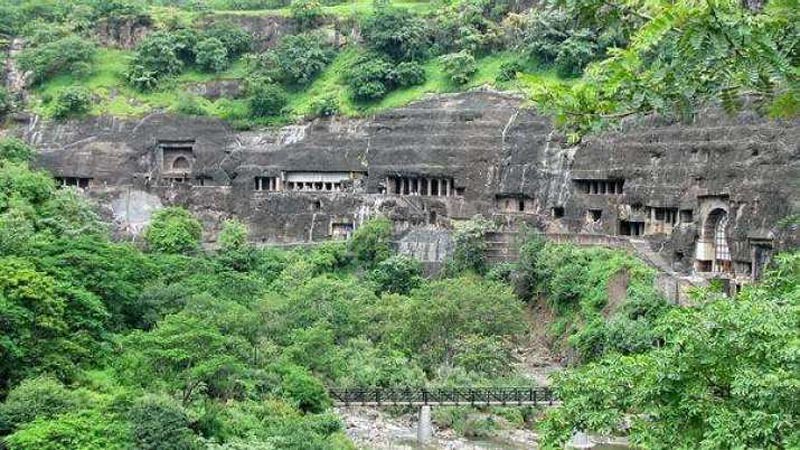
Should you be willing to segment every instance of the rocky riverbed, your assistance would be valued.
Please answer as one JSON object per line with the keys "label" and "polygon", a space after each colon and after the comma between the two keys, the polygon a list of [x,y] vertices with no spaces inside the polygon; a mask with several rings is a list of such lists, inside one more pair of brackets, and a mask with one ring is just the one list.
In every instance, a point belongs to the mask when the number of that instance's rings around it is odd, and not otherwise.
{"label": "rocky riverbed", "polygon": [[517,450],[537,448],[537,434],[530,430],[501,430],[495,438],[474,440],[459,436],[453,430],[437,428],[434,423],[433,441],[424,447],[416,443],[417,423],[416,414],[403,414],[394,416],[375,408],[362,407],[356,408],[336,408],[345,425],[347,434],[359,448],[374,450],[438,449],[449,450]]}

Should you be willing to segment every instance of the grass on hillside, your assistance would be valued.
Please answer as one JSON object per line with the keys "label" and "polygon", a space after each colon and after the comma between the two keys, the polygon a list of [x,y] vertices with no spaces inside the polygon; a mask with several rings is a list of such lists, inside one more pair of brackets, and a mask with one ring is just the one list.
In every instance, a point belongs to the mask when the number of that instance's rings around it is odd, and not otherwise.
{"label": "grass on hillside", "polygon": [[310,85],[290,89],[286,112],[283,116],[263,119],[249,119],[246,99],[221,99],[212,101],[188,94],[187,89],[191,84],[228,79],[243,79],[247,72],[246,62],[238,60],[225,72],[217,74],[204,73],[192,68],[172,80],[165,81],[161,89],[151,92],[140,92],[129,86],[124,77],[132,52],[124,50],[105,48],[99,50],[92,73],[84,77],[67,74],[55,77],[34,90],[30,108],[38,114],[51,115],[54,107],[54,100],[60,91],[69,86],[79,85],[91,90],[95,100],[91,111],[93,115],[112,115],[120,117],[132,117],[141,116],[156,110],[179,112],[189,99],[195,106],[197,112],[236,122],[245,127],[288,123],[313,115],[314,104],[334,93],[338,99],[341,114],[347,116],[367,115],[402,106],[431,94],[458,92],[481,86],[489,86],[497,89],[522,91],[532,85],[559,80],[554,72],[530,67],[513,82],[497,83],[496,78],[503,63],[518,59],[518,55],[508,52],[497,53],[477,59],[477,71],[466,85],[456,85],[448,79],[438,58],[433,58],[424,63],[427,81],[423,84],[393,91],[380,100],[367,103],[358,103],[351,98],[344,79],[346,69],[358,55],[357,49],[347,49],[339,53],[336,58]]}

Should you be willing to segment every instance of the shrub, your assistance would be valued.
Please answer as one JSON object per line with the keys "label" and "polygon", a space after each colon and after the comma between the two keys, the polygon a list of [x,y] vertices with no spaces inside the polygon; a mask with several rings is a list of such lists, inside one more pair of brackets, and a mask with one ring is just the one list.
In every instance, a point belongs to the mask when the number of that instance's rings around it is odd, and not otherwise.
{"label": "shrub", "polygon": [[457,272],[468,271],[473,271],[477,273],[483,273],[486,268],[485,254],[486,250],[486,243],[484,237],[493,227],[492,223],[480,216],[476,217],[465,223],[455,231],[454,236],[455,246],[453,258],[453,265],[452,269]]}
{"label": "shrub", "polygon": [[131,436],[127,423],[109,414],[96,410],[85,410],[74,412],[69,412],[49,420],[37,420],[6,438],[5,445],[8,450],[62,450],[67,448],[89,450],[124,450],[132,447]]}
{"label": "shrub", "polygon": [[201,116],[206,115],[206,111],[196,95],[185,93],[180,94],[174,107],[174,111],[179,114],[195,116]]}
{"label": "shrub", "polygon": [[85,88],[81,86],[71,86],[59,92],[54,106],[53,115],[58,118],[64,118],[73,115],[77,115],[86,113],[91,110],[92,97],[91,93]]}
{"label": "shrub", "polygon": [[554,62],[558,74],[563,77],[572,77],[580,75],[587,64],[596,58],[597,48],[591,37],[591,32],[588,30],[581,30],[574,33],[561,44]]}
{"label": "shrub", "polygon": [[189,427],[190,421],[185,411],[171,399],[162,397],[149,396],[138,400],[131,408],[128,414],[137,448],[143,450],[155,450],[167,448],[183,450],[198,449],[202,448],[199,443],[197,438]]}
{"label": "shrub", "polygon": [[504,61],[500,66],[496,81],[500,82],[504,82],[513,80],[517,78],[517,73],[523,70],[522,64],[517,61]]}
{"label": "shrub", "polygon": [[423,67],[415,62],[394,63],[375,54],[365,54],[360,57],[347,69],[346,79],[354,99],[367,101],[379,99],[397,87],[419,84],[425,82],[425,72]]}
{"label": "shrub", "polygon": [[9,138],[0,139],[0,162],[4,161],[8,161],[16,163],[28,162],[34,157],[34,149],[21,140],[16,138],[11,137]]}
{"label": "shrub", "polygon": [[223,251],[239,251],[245,248],[247,245],[248,230],[246,225],[236,219],[230,219],[225,221],[219,236],[219,242]]}
{"label": "shrub", "polygon": [[420,262],[410,257],[403,255],[396,255],[378,263],[369,276],[370,281],[376,284],[378,292],[386,292],[391,293],[406,294],[421,284],[422,280],[422,266]]}
{"label": "shrub", "polygon": [[235,58],[251,50],[253,41],[252,36],[244,29],[234,24],[225,22],[219,22],[206,29],[201,36],[207,38],[215,38],[222,42],[227,52],[229,58]]}
{"label": "shrub", "polygon": [[152,218],[150,224],[145,231],[145,238],[151,251],[167,253],[188,253],[198,249],[202,232],[202,224],[186,210],[179,207],[170,207],[157,211]]}
{"label": "shrub", "polygon": [[323,13],[321,5],[318,0],[292,0],[290,8],[290,13],[293,20],[295,21],[299,28],[304,29],[312,28],[320,23]]}
{"label": "shrub", "polygon": [[282,377],[281,390],[283,397],[290,401],[303,412],[320,413],[324,411],[331,403],[326,390],[322,383],[308,372],[309,371],[298,366],[291,366]]}
{"label": "shrub", "polygon": [[93,42],[78,36],[72,35],[25,50],[19,55],[18,61],[21,69],[32,73],[32,83],[40,83],[58,74],[65,73],[80,75],[88,73],[96,53],[96,48]]}
{"label": "shrub", "polygon": [[353,65],[349,67],[346,76],[347,82],[354,98],[358,100],[373,100],[381,98],[387,94],[391,89],[393,66],[391,63],[379,57],[364,56],[355,61]]}
{"label": "shrub", "polygon": [[161,78],[178,75],[183,69],[184,65],[179,53],[186,51],[188,43],[168,32],[156,32],[147,36],[138,46],[134,57],[127,72],[127,80],[136,87],[143,90],[155,88]]}
{"label": "shrub", "polygon": [[199,42],[195,48],[195,62],[202,70],[210,72],[221,72],[228,67],[228,55],[227,50],[222,42],[216,38],[208,38]]}
{"label": "shrub", "polygon": [[278,85],[274,84],[266,84],[256,88],[249,101],[250,111],[253,116],[260,117],[266,117],[279,115],[288,102],[288,98],[284,89]]}
{"label": "shrub", "polygon": [[404,9],[383,5],[376,6],[375,13],[364,20],[362,26],[362,35],[368,47],[397,61],[420,60],[426,55],[429,45],[429,36],[423,20]]}
{"label": "shrub", "polygon": [[403,62],[396,65],[394,70],[393,77],[397,85],[402,87],[422,84],[425,82],[426,78],[425,70],[423,66],[417,62],[412,61],[410,62]]}
{"label": "shrub", "polygon": [[378,217],[365,222],[355,230],[349,244],[351,252],[353,253],[356,260],[367,265],[374,265],[388,258],[391,254],[390,240],[392,233],[392,223],[387,219],[383,217]]}
{"label": "shrub", "polygon": [[322,44],[323,40],[320,36],[307,34],[289,35],[282,39],[278,46],[268,54],[267,63],[277,79],[285,82],[299,84],[306,84],[313,80],[330,62],[335,54],[329,46]]}
{"label": "shrub", "polygon": [[15,429],[36,419],[50,420],[63,413],[78,408],[81,402],[77,394],[66,389],[63,384],[51,377],[43,377],[39,378],[30,378],[23,381],[10,392],[4,403],[0,404],[0,435],[8,434]]}
{"label": "shrub", "polygon": [[461,51],[459,52],[441,56],[444,71],[452,82],[456,84],[464,84],[468,82],[470,77],[478,70],[475,62],[475,58],[469,53],[465,51]]}
{"label": "shrub", "polygon": [[315,100],[311,106],[311,110],[314,115],[320,117],[328,117],[336,115],[340,110],[339,100],[335,94],[329,94],[319,99]]}

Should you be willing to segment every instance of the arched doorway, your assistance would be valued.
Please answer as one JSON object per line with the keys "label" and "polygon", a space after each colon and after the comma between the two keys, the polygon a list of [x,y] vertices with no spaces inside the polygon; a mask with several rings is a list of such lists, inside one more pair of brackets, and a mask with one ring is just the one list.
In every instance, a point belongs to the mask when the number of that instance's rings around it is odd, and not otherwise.
{"label": "arched doorway", "polygon": [[186,172],[190,170],[190,164],[187,158],[183,156],[180,156],[173,160],[172,167],[172,171],[181,172]]}
{"label": "arched doorway", "polygon": [[712,260],[711,268],[712,272],[720,273],[721,272],[728,273],[733,272],[733,268],[731,260],[731,256],[726,234],[728,221],[728,214],[725,210],[718,208],[710,212],[703,226],[703,240],[711,243],[712,250],[711,252]]}

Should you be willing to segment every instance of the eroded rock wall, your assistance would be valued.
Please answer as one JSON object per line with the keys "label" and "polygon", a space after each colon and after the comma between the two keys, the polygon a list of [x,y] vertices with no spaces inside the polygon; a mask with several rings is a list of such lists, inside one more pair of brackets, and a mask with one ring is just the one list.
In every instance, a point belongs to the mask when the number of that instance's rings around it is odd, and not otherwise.
{"label": "eroded rock wall", "polygon": [[[482,214],[512,229],[524,222],[551,233],[588,233],[626,236],[649,243],[653,256],[677,271],[753,272],[757,251],[772,250],[797,242],[797,230],[779,228],[779,220],[800,209],[800,122],[769,121],[746,114],[733,118],[709,111],[692,124],[673,124],[651,119],[628,123],[623,131],[594,137],[578,146],[566,146],[548,118],[538,115],[515,96],[490,92],[477,92],[434,97],[366,119],[325,119],[267,131],[235,132],[220,120],[153,114],[137,121],[103,117],[79,122],[53,123],[32,118],[17,131],[42,150],[37,163],[68,183],[80,178],[91,184],[89,190],[109,205],[131,204],[153,205],[152,195],[164,204],[184,204],[204,220],[208,242],[214,242],[221,219],[235,215],[248,223],[254,241],[268,243],[297,243],[346,236],[366,218],[380,213],[393,220],[404,246],[427,259],[443,258],[452,244],[442,237],[455,221]],[[129,231],[141,230],[141,213],[127,220]],[[722,231],[729,256],[713,240]]]}

